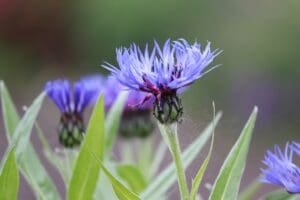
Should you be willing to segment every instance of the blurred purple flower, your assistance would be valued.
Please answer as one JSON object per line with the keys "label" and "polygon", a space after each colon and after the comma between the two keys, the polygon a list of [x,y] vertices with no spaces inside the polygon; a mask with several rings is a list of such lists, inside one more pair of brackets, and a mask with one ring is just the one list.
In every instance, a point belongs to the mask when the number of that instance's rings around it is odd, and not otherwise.
{"label": "blurred purple flower", "polygon": [[99,76],[91,76],[89,77],[83,78],[76,82],[72,86],[68,80],[62,80],[48,81],[45,87],[45,90],[50,99],[54,102],[61,112],[62,113],[58,130],[59,138],[59,142],[64,146],[70,148],[80,145],[82,140],[85,129],[83,118],[83,114],[84,110],[90,103],[95,101],[99,95],[102,89],[103,83],[103,78]]}
{"label": "blurred purple flower", "polygon": [[46,87],[45,85],[45,90],[50,99],[54,102],[62,113],[71,113],[73,112],[78,113],[82,113],[84,110],[90,103],[95,101],[99,95],[102,89],[103,85],[103,78],[100,76],[89,76],[91,77],[86,77],[79,80],[74,83],[73,88],[68,80],[59,80],[51,81],[47,82]]}
{"label": "blurred purple flower", "polygon": [[[153,105],[151,101],[143,102],[147,95],[146,93],[139,91],[131,90],[133,91],[129,91],[125,104],[123,112],[122,119],[120,126],[119,133],[122,138],[134,138],[136,137],[141,138],[145,138],[150,135],[153,131],[155,126],[151,117],[151,109]],[[104,85],[104,91],[103,89],[105,106],[107,112],[111,107],[112,107],[120,93],[126,91],[127,88],[122,85],[116,78],[115,76],[111,76],[107,78],[107,79]]]}
{"label": "blurred purple flower", "polygon": [[181,89],[190,85],[205,74],[205,69],[221,51],[217,50],[211,51],[210,44],[209,42],[202,52],[201,45],[196,42],[191,45],[185,40],[183,39],[171,42],[169,38],[165,43],[162,49],[161,49],[156,41],[154,41],[154,47],[149,55],[148,44],[143,52],[137,45],[133,44],[128,48],[121,48],[116,51],[119,69],[111,64],[107,63],[103,66],[114,74],[119,81],[125,86],[133,90],[145,92],[149,94],[145,101],[149,99],[154,99],[154,114],[161,123],[171,123],[179,119],[182,114],[182,108],[180,100],[177,96]]}
{"label": "blurred purple flower", "polygon": [[300,153],[300,147],[298,143],[293,143],[291,144],[287,143],[283,152],[278,145],[274,147],[274,152],[268,150],[263,161],[263,163],[269,168],[265,169],[261,169],[263,174],[262,182],[264,182],[276,185],[283,187],[290,193],[300,193],[300,168],[294,161],[295,151],[299,157]]}

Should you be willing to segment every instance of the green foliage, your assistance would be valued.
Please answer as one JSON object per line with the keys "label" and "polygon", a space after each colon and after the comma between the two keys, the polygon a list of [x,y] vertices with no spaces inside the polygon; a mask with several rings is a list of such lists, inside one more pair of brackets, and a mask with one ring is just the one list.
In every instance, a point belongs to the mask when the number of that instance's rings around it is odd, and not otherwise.
{"label": "green foliage", "polygon": [[[176,164],[172,163],[164,169],[157,177],[157,178],[153,180],[143,193],[141,194],[141,198],[146,200],[149,199],[149,200],[156,199],[164,195],[169,188],[173,185],[177,178],[176,173],[175,165]],[[192,161],[196,158],[198,154],[201,150],[212,134],[213,133],[214,125],[217,125],[222,115],[223,114],[219,113],[216,116],[215,120],[209,124],[203,132],[198,136],[193,143],[188,146],[186,150],[182,153],[182,157],[184,168],[187,168]]]}
{"label": "green foliage", "polygon": [[48,161],[57,169],[61,176],[65,184],[66,188],[68,188],[72,175],[72,174],[76,159],[77,159],[78,153],[77,149],[61,149],[61,153],[60,151],[56,152],[51,151],[51,149],[44,149],[44,153]]}
{"label": "green foliage", "polygon": [[27,110],[24,116],[20,122],[14,105],[12,101],[8,91],[4,83],[0,82],[1,95],[1,99],[3,116],[6,132],[7,137],[11,144],[15,145],[15,154],[19,168],[21,172],[35,192],[37,197],[41,199],[49,200],[56,199],[61,199],[56,188],[46,171],[38,157],[38,156],[29,140],[31,131],[36,118],[42,104],[44,98],[44,94],[41,94]]}
{"label": "green foliage", "polygon": [[276,190],[274,191],[269,193],[265,195],[262,199],[263,200],[300,200],[300,196],[298,195],[296,195],[290,194],[283,190]]}
{"label": "green foliage", "polygon": [[138,195],[131,191],[125,186],[116,178],[110,173],[108,169],[106,169],[104,165],[100,162],[99,164],[100,164],[103,171],[109,179],[111,183],[116,194],[120,200],[140,200],[140,197],[139,199]]}
{"label": "green foliage", "polygon": [[117,168],[118,175],[124,180],[127,182],[130,187],[135,193],[139,193],[144,190],[147,186],[147,182],[138,167],[137,167],[133,165],[125,164],[123,165],[119,165]]}
{"label": "green foliage", "polygon": [[164,124],[158,123],[158,124],[161,134],[168,145],[170,153],[171,153],[173,159],[173,163],[175,164],[180,194],[181,199],[183,200],[187,200],[189,196],[189,191],[186,178],[185,171],[185,167],[184,169],[182,158],[180,145],[178,137],[177,123],[169,124]]}
{"label": "green foliage", "polygon": [[102,161],[103,156],[104,138],[104,112],[103,99],[104,98],[100,97],[95,107],[89,123],[86,135],[82,145],[74,168],[72,177],[70,183],[68,193],[68,200],[87,200],[92,199],[95,189],[97,185],[100,168],[98,161],[94,159],[93,154]]}
{"label": "green foliage", "polygon": [[19,117],[17,113],[16,109],[14,105],[7,89],[4,83],[5,82],[0,81],[1,99],[3,119],[4,120],[5,128],[8,139],[9,140],[10,140],[19,121]]}
{"label": "green foliage", "polygon": [[246,164],[246,160],[250,142],[251,140],[252,133],[256,119],[257,111],[258,109],[255,107],[239,138],[231,150],[229,154],[224,162],[222,167],[216,180],[214,185],[210,196],[210,200],[233,200],[237,199],[241,178]]}
{"label": "green foliage", "polygon": [[209,151],[207,156],[203,162],[196,175],[192,183],[192,186],[190,194],[190,200],[196,200],[197,192],[198,194],[199,187],[203,178],[205,172],[211,157],[212,152],[214,143],[214,130],[213,132],[212,139]]}
{"label": "green foliage", "polygon": [[255,180],[251,182],[249,186],[248,185],[244,191],[242,191],[242,192],[239,196],[239,200],[252,200],[253,198],[253,197],[257,191],[261,186],[263,184],[256,179]]}
{"label": "green foliage", "polygon": [[14,150],[10,149],[7,156],[3,161],[3,168],[1,172],[0,179],[0,199],[3,200],[16,200],[18,195],[19,181],[19,176],[17,164],[15,159]]}
{"label": "green foliage", "polygon": [[101,199],[106,200],[104,199],[113,200],[118,200],[118,199],[117,195],[116,195],[108,177],[103,173],[100,173],[100,175],[98,183],[97,188],[94,194],[94,199],[96,200]]}
{"label": "green foliage", "polygon": [[[153,159],[153,143],[145,143],[145,148],[138,153],[139,161],[135,164],[119,164],[109,159],[119,126],[127,93],[120,95],[104,120],[104,113],[103,98],[100,97],[93,111],[84,140],[79,152],[75,151],[69,152],[62,150],[62,156],[54,154],[43,136],[42,130],[38,129],[49,161],[56,167],[63,177],[67,190],[67,199],[72,200],[106,199],[135,200],[148,200],[164,198],[168,189],[175,183],[177,177],[175,164],[171,163],[152,181],[152,177],[157,170],[165,152],[165,146],[161,146],[158,151],[162,154]],[[21,121],[4,83],[0,82],[1,99],[3,116],[6,133],[10,145],[1,163],[0,186],[0,199],[18,199],[19,177],[18,168],[32,188],[36,195],[37,199],[56,200],[60,199],[59,193],[42,164],[30,141],[31,133],[46,94],[40,94],[27,109]],[[209,200],[237,200],[241,179],[246,164],[246,160],[258,109],[255,107],[241,134],[225,160],[212,189]],[[183,172],[196,157],[208,140],[212,136],[210,148],[207,156],[201,165],[193,180],[189,200],[195,200],[201,197],[198,190],[212,154],[214,139],[214,129],[221,117],[221,113],[218,113],[211,123],[196,139],[193,143],[189,145],[181,155]],[[261,200],[298,200],[299,196],[290,194],[282,190],[278,190],[265,195]],[[261,184],[255,180],[238,198],[242,200],[251,200]],[[167,140],[167,145],[175,144],[179,146],[178,142]],[[102,163],[112,164],[108,170]],[[100,175],[100,171],[104,173]],[[148,175],[144,174],[148,171]]]}
{"label": "green foliage", "polygon": [[106,154],[109,154],[111,150],[113,144],[116,137],[117,132],[119,127],[121,117],[124,105],[126,100],[127,94],[125,93],[121,93],[118,97],[116,101],[112,107],[109,111],[106,117],[105,125],[105,134],[106,138],[105,143],[105,150]]}

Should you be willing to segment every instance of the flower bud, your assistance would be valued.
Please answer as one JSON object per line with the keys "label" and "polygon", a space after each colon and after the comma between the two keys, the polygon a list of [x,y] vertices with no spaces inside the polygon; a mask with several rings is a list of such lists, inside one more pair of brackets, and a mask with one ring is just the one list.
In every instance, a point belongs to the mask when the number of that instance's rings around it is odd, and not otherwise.
{"label": "flower bud", "polygon": [[159,99],[157,98],[154,103],[154,109],[153,113],[157,120],[159,120],[160,123],[165,124],[170,124],[180,120],[180,119],[182,116],[183,112],[183,108],[181,102],[181,100],[176,95],[162,95]]}
{"label": "flower bud", "polygon": [[84,129],[83,121],[81,116],[79,114],[75,113],[71,114],[65,113],[61,116],[60,123],[58,130],[59,137],[59,141],[64,147],[71,148],[80,145],[83,139]]}

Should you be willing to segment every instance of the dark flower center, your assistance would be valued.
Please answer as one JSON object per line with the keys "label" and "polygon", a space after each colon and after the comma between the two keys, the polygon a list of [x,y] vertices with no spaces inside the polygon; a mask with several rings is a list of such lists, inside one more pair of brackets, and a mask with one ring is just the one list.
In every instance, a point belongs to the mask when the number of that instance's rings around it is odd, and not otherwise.
{"label": "dark flower center", "polygon": [[59,137],[59,142],[64,146],[70,148],[80,145],[83,139],[83,135],[85,131],[82,115],[81,113],[63,113],[60,120],[60,124],[58,129]]}
{"label": "dark flower center", "polygon": [[121,137],[126,138],[145,138],[149,136],[153,131],[155,127],[153,120],[151,118],[150,110],[146,109],[148,110],[136,109],[138,110],[126,110],[123,114],[119,132]]}

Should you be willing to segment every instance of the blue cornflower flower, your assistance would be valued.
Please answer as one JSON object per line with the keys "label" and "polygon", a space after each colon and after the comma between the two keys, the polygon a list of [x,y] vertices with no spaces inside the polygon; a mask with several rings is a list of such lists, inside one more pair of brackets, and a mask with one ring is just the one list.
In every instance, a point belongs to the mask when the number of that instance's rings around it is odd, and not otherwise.
{"label": "blue cornflower flower", "polygon": [[103,79],[99,76],[93,76],[89,77],[83,78],[76,82],[72,86],[68,80],[60,80],[50,81],[46,83],[45,90],[48,96],[56,105],[61,112],[62,113],[60,121],[60,125],[58,130],[60,143],[66,147],[78,146],[81,142],[83,138],[83,134],[85,130],[83,119],[83,114],[84,110],[90,103],[95,101],[99,95],[102,88]]}
{"label": "blue cornflower flower", "polygon": [[[120,126],[119,132],[121,136],[126,138],[137,137],[143,138],[149,136],[153,132],[154,126],[153,120],[151,118],[151,110],[152,104],[148,102],[142,103],[147,95],[146,93],[139,91],[135,91],[133,90],[128,92],[128,95],[125,103]],[[105,82],[103,91],[104,97],[105,107],[107,111],[111,108],[120,93],[126,91],[126,88],[117,80],[115,76],[109,76]]]}
{"label": "blue cornflower flower", "polygon": [[295,163],[294,160],[295,152],[297,156],[300,156],[299,148],[299,144],[295,143],[287,143],[283,152],[278,146],[275,146],[274,151],[267,151],[263,162],[267,167],[267,169],[261,169],[263,174],[262,182],[264,182],[276,185],[283,187],[290,193],[300,193],[300,166]]}
{"label": "blue cornflower flower", "polygon": [[205,69],[221,51],[217,50],[211,51],[210,43],[208,43],[202,51],[200,44],[196,42],[190,45],[186,40],[182,39],[172,42],[169,38],[161,49],[156,41],[154,41],[154,49],[149,53],[148,46],[147,44],[144,53],[137,45],[133,44],[128,48],[121,48],[116,50],[117,58],[118,68],[108,63],[103,66],[112,72],[123,85],[131,89],[145,92],[149,94],[145,101],[149,99],[154,100],[154,116],[162,123],[171,123],[178,120],[182,114],[182,106],[180,100],[177,95],[184,88],[190,85],[205,74]]}

